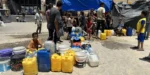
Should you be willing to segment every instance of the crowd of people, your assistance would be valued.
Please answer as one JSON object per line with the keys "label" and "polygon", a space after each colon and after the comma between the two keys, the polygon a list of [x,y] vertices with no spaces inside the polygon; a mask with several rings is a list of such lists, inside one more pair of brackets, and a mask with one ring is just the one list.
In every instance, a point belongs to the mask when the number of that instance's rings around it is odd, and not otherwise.
{"label": "crowd of people", "polygon": [[[62,8],[61,10],[63,3],[60,1],[58,1],[56,5],[57,6],[54,6],[50,3],[46,12],[47,27],[49,35],[47,40],[53,40],[55,44],[59,41],[60,42],[64,42],[60,40],[60,37],[64,35],[64,31],[65,31],[69,34],[68,35],[66,39],[68,40],[70,39],[70,35],[72,31],[72,27],[81,27],[83,33],[86,32],[88,36],[86,39],[91,40],[91,36],[96,36],[94,37],[98,38],[98,32],[100,29],[103,33],[105,29],[112,29],[113,27],[113,20],[110,12],[106,12],[104,6],[106,5],[103,3],[101,3],[99,8],[98,8],[96,12],[92,9],[89,11],[87,15],[82,11],[77,15],[79,16],[71,16],[73,15],[69,12],[68,12],[64,14],[60,13],[62,12]],[[142,51],[144,50],[143,45],[145,39],[148,39],[149,31],[150,28],[149,27],[150,22],[149,21],[150,17],[149,12],[145,11],[142,11],[141,15],[142,19],[137,23],[138,43],[138,46],[131,48],[134,49],[141,49]],[[40,12],[36,14],[35,18],[37,26],[37,33],[41,33],[42,22],[42,18],[41,14],[43,14]],[[124,27],[123,23],[122,25],[123,20],[122,16],[119,20],[118,26],[114,29],[116,33],[116,35],[120,35],[121,32],[122,34],[122,30]],[[149,10],[150,12],[150,8],[149,6]],[[146,22],[146,18],[147,16],[147,20]],[[146,27],[146,31],[145,29]]]}

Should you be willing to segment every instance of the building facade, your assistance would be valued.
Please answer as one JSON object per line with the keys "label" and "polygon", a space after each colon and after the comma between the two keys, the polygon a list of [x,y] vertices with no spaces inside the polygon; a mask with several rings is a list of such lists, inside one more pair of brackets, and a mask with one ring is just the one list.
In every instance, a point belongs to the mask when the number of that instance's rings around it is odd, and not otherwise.
{"label": "building facade", "polygon": [[36,12],[38,11],[36,10],[40,10],[44,12],[46,11],[46,5],[50,3],[53,3],[54,5],[55,1],[56,0],[0,0],[0,8],[3,9],[10,9],[11,14],[18,14],[24,12],[29,15],[31,15],[35,13]]}

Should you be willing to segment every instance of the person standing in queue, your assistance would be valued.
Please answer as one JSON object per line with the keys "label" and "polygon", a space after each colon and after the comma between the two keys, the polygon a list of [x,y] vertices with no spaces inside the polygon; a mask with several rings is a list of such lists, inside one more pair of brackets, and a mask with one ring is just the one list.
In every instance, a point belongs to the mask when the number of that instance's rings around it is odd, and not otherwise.
{"label": "person standing in queue", "polygon": [[[98,30],[99,30],[101,26],[102,30],[101,28],[102,32],[104,32],[106,22],[105,17],[105,10],[104,5],[106,4],[102,3],[101,2],[100,6],[97,11],[97,34],[98,36]],[[98,38],[99,37],[97,37],[97,38]]]}
{"label": "person standing in queue", "polygon": [[50,15],[51,19],[50,17],[49,23],[50,21],[50,26],[53,30],[53,34],[52,38],[55,44],[55,50],[56,52],[56,47],[58,39],[59,36],[60,38],[59,33],[59,23],[61,19],[61,15],[59,10],[61,10],[62,6],[63,5],[61,1],[58,1],[56,5],[56,7],[51,8]]}
{"label": "person standing in queue", "polygon": [[53,6],[51,3],[48,5],[48,10],[46,12],[46,17],[47,23],[47,27],[49,35],[47,40],[52,40],[53,33],[53,29],[49,26],[52,24],[49,23],[50,17],[50,11]]}
{"label": "person standing in queue", "polygon": [[[62,9],[58,10],[60,11],[60,15],[61,15],[59,22],[59,32],[61,28],[62,33],[65,31],[62,31],[62,29],[64,25],[62,18],[63,14],[63,13]],[[63,34],[62,34],[58,37],[57,38],[57,42],[61,42],[60,43],[64,41],[61,40],[61,36],[63,36]]]}
{"label": "person standing in queue", "polygon": [[80,26],[82,29],[82,31],[85,31],[86,25],[86,20],[84,12],[83,11],[79,14],[81,14],[80,19]]}
{"label": "person standing in queue", "polygon": [[69,37],[72,31],[72,20],[71,15],[72,14],[68,13],[67,20],[67,25],[68,33],[67,40],[71,39],[69,38],[71,37]]}

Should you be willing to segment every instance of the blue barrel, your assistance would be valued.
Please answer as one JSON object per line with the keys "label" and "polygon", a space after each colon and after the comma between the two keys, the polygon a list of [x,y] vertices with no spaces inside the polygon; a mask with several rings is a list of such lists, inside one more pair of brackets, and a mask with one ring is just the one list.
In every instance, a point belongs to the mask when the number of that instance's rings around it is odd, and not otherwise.
{"label": "blue barrel", "polygon": [[132,36],[132,28],[128,27],[130,28],[127,28],[127,36]]}
{"label": "blue barrel", "polygon": [[51,65],[50,64],[50,56],[51,56],[49,51],[48,51],[45,49],[38,51],[37,56],[38,68],[39,72],[49,72],[50,70]]}

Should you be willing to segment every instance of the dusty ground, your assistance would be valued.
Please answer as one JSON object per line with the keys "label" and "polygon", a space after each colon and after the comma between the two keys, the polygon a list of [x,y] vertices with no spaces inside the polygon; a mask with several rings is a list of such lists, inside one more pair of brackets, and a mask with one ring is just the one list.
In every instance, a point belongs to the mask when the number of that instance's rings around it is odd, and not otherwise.
{"label": "dusty ground", "polygon": [[[146,41],[145,42],[145,51],[141,51],[131,50],[130,47],[136,45],[137,41],[136,40],[136,36],[128,37],[121,37],[111,36],[113,37],[108,37],[108,39],[104,41],[96,40],[95,40],[92,42],[91,43],[93,48],[100,58],[100,62],[99,67],[92,68],[87,65],[86,66],[85,68],[78,68],[74,67],[74,69],[72,73],[71,74],[67,73],[57,72],[40,73],[37,75],[150,75],[150,63],[145,61],[139,60],[139,58],[142,58],[148,55],[149,54],[150,44],[149,45],[150,40]],[[30,22],[32,23],[16,23],[6,24],[7,26],[3,28],[1,26],[0,29],[0,49],[5,48],[12,48],[14,47],[24,45],[22,46],[27,46],[28,42],[31,38],[31,33],[35,31],[36,29],[36,25],[33,24],[35,23]],[[47,32],[46,25],[44,22],[43,27],[43,32],[40,36],[40,37],[44,42],[47,38]],[[2,73],[0,75],[22,75],[22,71],[18,72],[6,71],[8,72]],[[65,41],[61,44],[66,44],[70,45],[70,43],[68,41],[64,40]]]}

